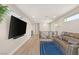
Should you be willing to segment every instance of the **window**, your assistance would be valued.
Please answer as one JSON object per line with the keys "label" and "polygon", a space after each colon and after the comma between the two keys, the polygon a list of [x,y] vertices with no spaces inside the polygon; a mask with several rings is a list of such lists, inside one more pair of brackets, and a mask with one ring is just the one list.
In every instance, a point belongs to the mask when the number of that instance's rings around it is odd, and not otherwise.
{"label": "window", "polygon": [[64,19],[64,22],[66,22],[79,19],[79,14],[75,14],[77,15],[74,15]]}

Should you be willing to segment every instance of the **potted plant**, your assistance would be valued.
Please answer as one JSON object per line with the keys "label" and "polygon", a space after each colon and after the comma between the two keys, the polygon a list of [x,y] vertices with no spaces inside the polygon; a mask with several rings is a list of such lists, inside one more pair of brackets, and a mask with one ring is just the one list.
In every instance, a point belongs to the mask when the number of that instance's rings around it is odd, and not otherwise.
{"label": "potted plant", "polygon": [[2,17],[5,13],[7,9],[7,6],[4,6],[0,4],[0,23],[2,21]]}

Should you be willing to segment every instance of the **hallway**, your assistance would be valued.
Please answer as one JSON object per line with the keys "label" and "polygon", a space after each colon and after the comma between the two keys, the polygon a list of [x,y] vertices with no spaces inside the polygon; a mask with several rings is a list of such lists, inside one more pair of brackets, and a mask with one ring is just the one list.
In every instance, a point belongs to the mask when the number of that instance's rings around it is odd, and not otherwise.
{"label": "hallway", "polygon": [[60,48],[53,42],[51,42],[41,41],[40,44],[40,55],[64,55]]}
{"label": "hallway", "polygon": [[[3,55],[9,55],[7,54],[14,55],[79,55],[79,25],[78,27],[79,23],[79,5],[75,4],[0,4],[0,8],[4,11],[3,9],[7,9],[6,10],[2,16],[0,22],[1,20],[0,29],[1,34],[0,37],[0,54]],[[1,11],[0,11],[1,13],[3,12]],[[61,50],[60,48],[61,46]],[[3,7],[5,8],[2,8]],[[41,39],[43,40],[40,40]]]}

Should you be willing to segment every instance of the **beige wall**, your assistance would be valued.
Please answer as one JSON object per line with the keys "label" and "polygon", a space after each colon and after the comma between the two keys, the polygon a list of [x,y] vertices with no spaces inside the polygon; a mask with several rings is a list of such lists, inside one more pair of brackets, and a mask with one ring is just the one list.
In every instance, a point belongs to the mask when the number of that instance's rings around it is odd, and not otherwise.
{"label": "beige wall", "polygon": [[[19,47],[32,36],[31,35],[32,26],[30,21],[29,18],[25,17],[25,16],[19,9],[14,6],[9,5],[11,6],[8,7],[14,11],[9,11],[9,13],[7,14],[5,14],[4,19],[0,24],[0,54],[11,54]],[[11,15],[14,15],[23,20],[26,22],[27,22],[27,26],[26,33],[25,35],[19,38],[15,39],[8,39],[8,36],[9,32],[8,34],[9,30],[10,18]]]}
{"label": "beige wall", "polygon": [[[79,20],[75,20],[68,22],[65,23],[64,20],[64,18],[75,14],[79,13],[79,7],[78,7],[74,9],[65,14],[59,18],[57,19],[58,20],[53,23],[51,23],[51,30],[54,31],[58,31],[59,33],[59,35],[62,31],[73,32],[79,32]],[[58,24],[56,25],[53,24]]]}

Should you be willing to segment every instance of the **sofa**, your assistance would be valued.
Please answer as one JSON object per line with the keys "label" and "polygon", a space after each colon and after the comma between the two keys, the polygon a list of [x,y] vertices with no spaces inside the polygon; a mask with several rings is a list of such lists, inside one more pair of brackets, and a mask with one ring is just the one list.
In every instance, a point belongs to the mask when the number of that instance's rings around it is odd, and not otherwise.
{"label": "sofa", "polygon": [[54,37],[54,42],[56,42],[56,43],[60,48],[61,50],[62,48],[62,52],[63,51],[65,55],[78,55],[79,42],[79,33],[75,33],[67,32],[62,32],[59,36],[58,33],[52,37]]}

